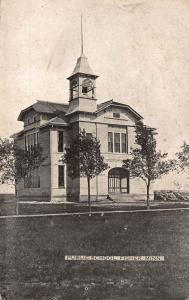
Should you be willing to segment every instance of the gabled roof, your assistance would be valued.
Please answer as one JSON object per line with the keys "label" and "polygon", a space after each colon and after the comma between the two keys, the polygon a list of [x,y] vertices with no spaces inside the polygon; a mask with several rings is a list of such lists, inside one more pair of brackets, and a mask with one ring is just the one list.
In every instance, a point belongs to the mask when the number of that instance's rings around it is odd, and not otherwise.
{"label": "gabled roof", "polygon": [[59,117],[55,117],[49,120],[48,124],[53,125],[57,125],[68,126],[69,124],[63,119]]}
{"label": "gabled roof", "polygon": [[[43,124],[37,128],[41,128],[51,125],[56,125],[66,127],[70,125],[62,118],[58,117],[54,117],[44,124]],[[14,139],[26,132],[31,130],[29,129],[24,129],[16,133],[11,135],[10,137]]]}
{"label": "gabled roof", "polygon": [[75,75],[79,73],[80,74],[85,74],[94,76],[95,78],[98,77],[92,70],[89,64],[86,56],[82,53],[80,57],[77,60],[76,66],[75,67],[72,73],[67,79],[69,79]]}
{"label": "gabled roof", "polygon": [[66,113],[68,109],[68,104],[64,104],[52,102],[37,100],[37,102],[30,106],[20,112],[18,119],[20,121],[22,121],[25,113],[30,110],[32,109],[37,112],[40,113],[52,114],[61,113]]}
{"label": "gabled roof", "polygon": [[15,133],[10,136],[10,138],[13,138],[14,139],[21,135],[23,132],[24,134],[24,130],[22,130],[20,131]]}
{"label": "gabled roof", "polygon": [[118,102],[114,102],[112,98],[111,100],[109,100],[100,104],[97,106],[97,110],[96,112],[97,114],[101,111],[111,106],[123,108],[127,109],[131,114],[135,116],[135,118],[139,120],[143,119],[143,117],[139,114],[132,108],[128,105]]}
{"label": "gabled roof", "polygon": [[67,127],[70,125],[61,117],[55,117],[51,119],[47,122],[41,125],[39,128],[41,128],[49,126],[56,126],[54,125],[63,127]]}
{"label": "gabled roof", "polygon": [[113,99],[112,99],[110,100],[109,100],[99,104],[98,106],[97,104],[97,111],[101,110],[105,108],[111,104],[113,103]]}

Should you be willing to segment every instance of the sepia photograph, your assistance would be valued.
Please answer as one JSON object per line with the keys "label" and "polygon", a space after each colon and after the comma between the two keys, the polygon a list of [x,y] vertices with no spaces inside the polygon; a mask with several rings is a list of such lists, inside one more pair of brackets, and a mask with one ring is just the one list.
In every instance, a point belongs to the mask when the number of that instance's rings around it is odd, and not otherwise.
{"label": "sepia photograph", "polygon": [[0,154],[0,300],[189,300],[189,0],[0,0]]}

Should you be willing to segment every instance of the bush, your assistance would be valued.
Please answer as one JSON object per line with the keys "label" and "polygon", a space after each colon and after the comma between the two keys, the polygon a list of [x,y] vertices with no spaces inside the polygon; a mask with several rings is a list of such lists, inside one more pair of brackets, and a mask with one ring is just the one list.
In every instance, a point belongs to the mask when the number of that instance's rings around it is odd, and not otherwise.
{"label": "bush", "polygon": [[154,191],[154,200],[159,201],[172,201],[177,202],[189,201],[189,192],[180,191],[176,191],[170,190],[165,191],[161,190],[163,191]]}

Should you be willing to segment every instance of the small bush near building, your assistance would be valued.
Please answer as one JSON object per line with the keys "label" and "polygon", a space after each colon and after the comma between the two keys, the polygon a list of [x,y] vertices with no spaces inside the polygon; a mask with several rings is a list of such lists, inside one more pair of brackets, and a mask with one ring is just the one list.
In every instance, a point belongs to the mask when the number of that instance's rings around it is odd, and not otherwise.
{"label": "small bush near building", "polygon": [[177,202],[189,201],[189,192],[183,191],[164,190],[160,191],[154,191],[154,200],[159,201],[172,201]]}

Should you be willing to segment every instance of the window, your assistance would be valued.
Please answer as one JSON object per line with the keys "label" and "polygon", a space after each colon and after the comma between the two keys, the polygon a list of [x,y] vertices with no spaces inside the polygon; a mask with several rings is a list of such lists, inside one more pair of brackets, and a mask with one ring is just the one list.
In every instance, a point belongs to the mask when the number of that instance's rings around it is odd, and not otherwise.
{"label": "window", "polygon": [[28,134],[24,137],[25,150],[27,151],[30,151],[31,149],[36,148],[39,146],[39,132],[36,132]]}
{"label": "window", "polygon": [[92,81],[88,79],[85,79],[82,84],[82,93],[86,95],[86,94],[90,97],[92,97],[94,93],[94,87]]}
{"label": "window", "polygon": [[108,152],[126,153],[128,153],[128,144],[127,133],[108,132]]}
{"label": "window", "polygon": [[86,137],[91,138],[92,137],[92,133],[86,133]]}
{"label": "window", "polygon": [[113,115],[114,118],[120,118],[120,113],[118,113],[114,112]]}
{"label": "window", "polygon": [[27,138],[28,137],[24,136],[24,147],[26,151],[27,149]]}
{"label": "window", "polygon": [[78,83],[75,79],[71,84],[71,99],[73,99],[77,97],[78,97]]}
{"label": "window", "polygon": [[121,133],[121,141],[122,149],[122,153],[127,153],[128,152],[127,149],[127,135],[125,133]]}
{"label": "window", "polygon": [[113,152],[113,133],[112,132],[108,132],[108,152]]}
{"label": "window", "polygon": [[84,86],[82,88],[82,92],[83,94],[87,94],[88,90],[88,88]]}
{"label": "window", "polygon": [[40,188],[40,181],[39,168],[35,168],[35,169],[29,172],[28,173],[24,178],[24,187],[27,188]]}
{"label": "window", "polygon": [[120,152],[120,133],[114,133],[114,151],[116,152]]}
{"label": "window", "polygon": [[64,187],[64,166],[63,165],[59,165],[58,168],[58,186],[60,187]]}
{"label": "window", "polygon": [[34,133],[34,147],[36,147],[37,148],[39,144],[39,132],[35,132],[37,133]]}
{"label": "window", "polygon": [[63,152],[64,150],[64,132],[62,131],[58,131],[58,152]]}

